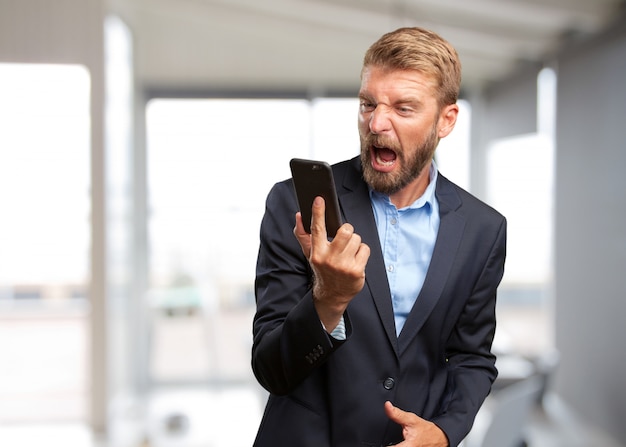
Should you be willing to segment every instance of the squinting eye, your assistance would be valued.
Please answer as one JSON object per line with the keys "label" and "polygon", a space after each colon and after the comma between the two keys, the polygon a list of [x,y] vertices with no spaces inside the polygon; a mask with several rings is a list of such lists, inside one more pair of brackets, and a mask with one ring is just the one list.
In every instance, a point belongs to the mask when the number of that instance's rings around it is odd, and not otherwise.
{"label": "squinting eye", "polygon": [[370,112],[374,110],[376,106],[374,104],[367,102],[361,102],[360,105],[361,111],[366,112]]}

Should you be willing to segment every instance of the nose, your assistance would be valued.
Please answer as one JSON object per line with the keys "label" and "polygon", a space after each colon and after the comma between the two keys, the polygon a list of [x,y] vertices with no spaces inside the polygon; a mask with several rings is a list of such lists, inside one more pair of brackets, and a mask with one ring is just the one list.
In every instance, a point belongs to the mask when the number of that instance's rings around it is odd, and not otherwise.
{"label": "nose", "polygon": [[389,116],[389,111],[385,110],[380,104],[375,109],[370,115],[369,124],[370,131],[375,134],[383,133],[391,129],[391,122]]}

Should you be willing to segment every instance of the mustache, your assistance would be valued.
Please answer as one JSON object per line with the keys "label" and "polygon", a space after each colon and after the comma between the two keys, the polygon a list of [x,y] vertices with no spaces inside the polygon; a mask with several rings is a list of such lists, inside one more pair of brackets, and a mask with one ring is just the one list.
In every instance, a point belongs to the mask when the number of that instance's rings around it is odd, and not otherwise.
{"label": "mustache", "polygon": [[363,137],[363,143],[368,147],[373,146],[377,147],[386,148],[399,152],[400,150],[396,144],[388,138],[380,135],[373,134],[369,134]]}

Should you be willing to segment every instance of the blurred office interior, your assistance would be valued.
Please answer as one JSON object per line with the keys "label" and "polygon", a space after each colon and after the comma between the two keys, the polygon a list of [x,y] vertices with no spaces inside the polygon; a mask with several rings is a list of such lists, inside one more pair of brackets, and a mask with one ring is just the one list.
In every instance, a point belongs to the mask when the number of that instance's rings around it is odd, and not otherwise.
{"label": "blurred office interior", "polygon": [[[383,33],[401,26],[423,26],[439,32],[458,49],[464,68],[460,121],[452,135],[442,141],[435,157],[442,173],[507,215],[509,226],[507,266],[498,299],[498,332],[495,343],[500,376],[465,446],[626,447],[626,353],[622,345],[626,337],[626,175],[626,6],[623,0],[383,0],[0,0],[0,445],[29,447],[47,444],[80,447],[244,447],[252,444],[267,394],[256,384],[250,369],[254,268],[264,199],[272,184],[289,176],[288,159],[298,156],[335,162],[359,154],[356,96],[363,52]],[[503,432],[514,439],[497,441]]]}

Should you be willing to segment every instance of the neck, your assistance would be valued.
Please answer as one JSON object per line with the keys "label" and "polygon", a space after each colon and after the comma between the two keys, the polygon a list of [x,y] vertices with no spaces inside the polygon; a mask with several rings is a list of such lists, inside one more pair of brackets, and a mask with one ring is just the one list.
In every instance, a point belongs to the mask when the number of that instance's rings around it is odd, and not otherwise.
{"label": "neck", "polygon": [[430,182],[430,174],[431,162],[429,162],[422,170],[418,176],[410,183],[399,191],[390,195],[389,197],[391,202],[395,205],[397,209],[400,209],[410,205],[423,195]]}

